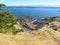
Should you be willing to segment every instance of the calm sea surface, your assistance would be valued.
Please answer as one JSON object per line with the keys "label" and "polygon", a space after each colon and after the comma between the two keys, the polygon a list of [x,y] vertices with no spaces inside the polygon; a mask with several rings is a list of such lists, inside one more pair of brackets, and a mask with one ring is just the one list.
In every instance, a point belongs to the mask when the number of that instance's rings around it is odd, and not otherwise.
{"label": "calm sea surface", "polygon": [[58,7],[17,7],[13,6],[15,7],[9,6],[7,7],[3,7],[5,11],[6,10],[10,10],[10,11],[13,15],[18,17],[25,16],[30,16],[34,18],[40,18],[47,17],[56,16],[60,16],[60,8]]}

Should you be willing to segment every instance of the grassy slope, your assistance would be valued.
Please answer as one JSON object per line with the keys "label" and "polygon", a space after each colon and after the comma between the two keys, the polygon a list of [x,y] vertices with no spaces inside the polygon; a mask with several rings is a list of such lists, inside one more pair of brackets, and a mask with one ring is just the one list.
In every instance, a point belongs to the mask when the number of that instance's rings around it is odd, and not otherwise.
{"label": "grassy slope", "polygon": [[[16,35],[12,35],[4,34],[0,34],[0,45],[60,45],[60,32],[56,31],[55,31],[52,29],[48,27],[44,26],[43,28],[38,30],[35,35],[33,35],[27,32],[22,32]],[[56,24],[56,25],[60,24],[59,22],[51,22],[55,24]],[[59,24],[57,24],[57,23],[58,23]],[[34,31],[34,33],[35,33],[35,32]]]}

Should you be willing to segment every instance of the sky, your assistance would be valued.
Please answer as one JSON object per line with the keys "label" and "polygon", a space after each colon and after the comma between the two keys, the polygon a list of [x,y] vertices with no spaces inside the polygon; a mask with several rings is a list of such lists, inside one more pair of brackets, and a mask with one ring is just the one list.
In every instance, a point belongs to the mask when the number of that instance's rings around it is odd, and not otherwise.
{"label": "sky", "polygon": [[36,6],[34,5],[39,6],[59,6],[60,8],[60,0],[0,0],[0,3],[7,4],[5,5],[12,6]]}

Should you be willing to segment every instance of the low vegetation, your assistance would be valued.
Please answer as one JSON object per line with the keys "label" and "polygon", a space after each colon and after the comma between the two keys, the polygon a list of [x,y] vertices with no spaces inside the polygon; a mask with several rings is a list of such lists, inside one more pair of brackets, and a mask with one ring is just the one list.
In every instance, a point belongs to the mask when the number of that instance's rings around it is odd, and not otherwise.
{"label": "low vegetation", "polygon": [[18,29],[17,29],[14,27],[9,27],[11,28],[6,29],[8,28],[2,28],[0,31],[0,33],[12,34],[15,34],[22,31]]}
{"label": "low vegetation", "polygon": [[9,10],[5,11],[4,12],[2,7],[6,5],[4,4],[0,4],[0,33],[9,33],[16,34],[16,33],[21,31],[17,29],[14,27],[14,23],[15,25],[17,21],[16,18],[17,17],[15,17],[11,14]]}

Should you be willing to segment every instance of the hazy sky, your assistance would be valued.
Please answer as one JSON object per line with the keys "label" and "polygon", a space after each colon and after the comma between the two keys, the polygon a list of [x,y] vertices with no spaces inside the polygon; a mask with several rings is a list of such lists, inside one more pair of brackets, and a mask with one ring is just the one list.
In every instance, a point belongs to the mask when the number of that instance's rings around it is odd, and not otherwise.
{"label": "hazy sky", "polygon": [[14,6],[12,5],[17,6],[32,6],[30,5],[34,6],[32,5],[37,5],[50,6],[60,6],[60,0],[0,0],[0,3],[4,3],[4,4],[12,6],[10,5]]}

